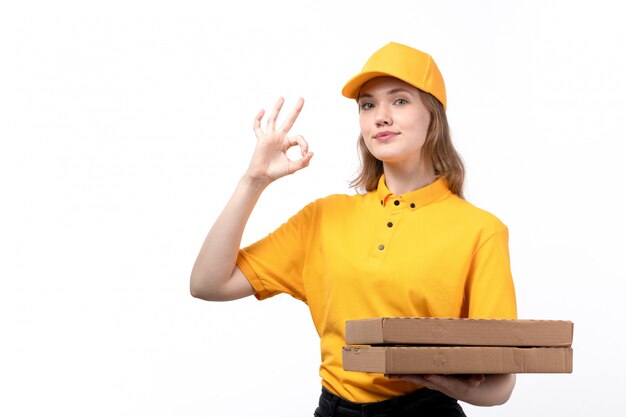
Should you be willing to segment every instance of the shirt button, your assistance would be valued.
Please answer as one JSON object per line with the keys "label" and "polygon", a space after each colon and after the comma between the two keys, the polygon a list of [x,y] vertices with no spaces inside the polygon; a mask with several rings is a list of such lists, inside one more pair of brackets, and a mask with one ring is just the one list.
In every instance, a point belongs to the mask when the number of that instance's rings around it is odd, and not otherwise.
{"label": "shirt button", "polygon": [[378,247],[379,250],[383,250],[384,249],[384,245],[380,244]]}
{"label": "shirt button", "polygon": [[394,203],[394,205],[398,206],[399,204],[400,206],[400,202],[397,200],[395,200]]}
{"label": "shirt button", "polygon": [[415,203],[411,203],[410,206],[411,208],[415,208]]}
{"label": "shirt button", "polygon": [[387,225],[390,229],[393,225],[393,223],[392,222],[388,222]]}

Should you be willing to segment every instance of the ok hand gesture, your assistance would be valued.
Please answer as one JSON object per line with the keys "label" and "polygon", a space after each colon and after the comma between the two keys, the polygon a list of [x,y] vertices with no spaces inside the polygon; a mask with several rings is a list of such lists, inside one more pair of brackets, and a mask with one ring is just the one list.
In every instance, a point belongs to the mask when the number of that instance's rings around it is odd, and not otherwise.
{"label": "ok hand gesture", "polygon": [[[308,149],[308,144],[301,135],[289,136],[288,134],[304,105],[304,100],[300,97],[295,107],[280,127],[276,126],[277,119],[284,103],[282,96],[275,105],[264,130],[261,126],[261,122],[265,113],[262,109],[257,115],[254,122],[254,131],[258,140],[247,173],[248,177],[268,184],[277,179],[295,172],[307,166],[313,155]],[[296,160],[289,159],[286,152],[295,145],[300,147],[301,158]]]}

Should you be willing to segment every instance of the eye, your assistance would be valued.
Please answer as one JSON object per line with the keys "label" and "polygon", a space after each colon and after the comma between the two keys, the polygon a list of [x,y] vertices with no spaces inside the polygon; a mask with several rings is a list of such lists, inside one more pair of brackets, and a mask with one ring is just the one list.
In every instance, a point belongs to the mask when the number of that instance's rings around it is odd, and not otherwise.
{"label": "eye", "polygon": [[395,100],[394,104],[396,104],[403,105],[408,103],[408,101],[406,99],[400,98],[396,100]]}
{"label": "eye", "polygon": [[368,102],[365,102],[361,104],[360,107],[361,110],[369,110],[373,108],[373,104]]}

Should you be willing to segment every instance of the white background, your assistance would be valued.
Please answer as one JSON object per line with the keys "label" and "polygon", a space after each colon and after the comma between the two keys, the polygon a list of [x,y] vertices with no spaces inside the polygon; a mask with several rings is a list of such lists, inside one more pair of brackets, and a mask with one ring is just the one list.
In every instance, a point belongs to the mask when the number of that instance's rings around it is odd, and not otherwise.
{"label": "white background", "polygon": [[574,320],[574,373],[570,375],[520,375],[511,401],[499,408],[465,407],[469,416],[564,416],[617,415],[622,408],[624,361],[624,205],[622,201],[626,56],[626,30],[616,2],[534,1],[264,1],[53,1],[21,1],[0,5],[0,416],[310,416],[314,410],[320,390],[318,341],[305,305],[285,295],[261,303],[252,298],[226,303],[207,303],[189,296],[188,276],[202,241],[246,166],[254,144],[251,122],[261,107],[270,108],[281,94],[290,107],[300,95],[308,101],[292,132],[304,134],[316,154],[309,168],[272,185],[261,198],[244,237],[245,244],[263,236],[312,199],[335,192],[352,193],[346,184],[355,172],[358,125],[355,104],[339,95],[344,82],[358,71],[370,54],[391,40],[408,44],[433,54],[446,80],[453,138],[468,167],[467,199],[501,218],[510,227],[512,263],[521,318]]}

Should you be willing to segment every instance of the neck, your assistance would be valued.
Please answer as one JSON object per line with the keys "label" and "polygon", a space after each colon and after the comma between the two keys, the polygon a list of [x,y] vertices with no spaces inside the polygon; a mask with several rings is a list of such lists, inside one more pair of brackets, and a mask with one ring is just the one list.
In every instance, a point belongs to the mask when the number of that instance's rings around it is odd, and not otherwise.
{"label": "neck", "polygon": [[388,189],[396,195],[404,194],[426,186],[434,182],[437,178],[431,165],[429,164],[419,164],[417,168],[413,167],[409,168],[392,164],[384,164],[384,168],[385,182]]}

